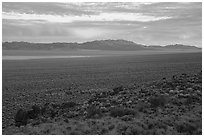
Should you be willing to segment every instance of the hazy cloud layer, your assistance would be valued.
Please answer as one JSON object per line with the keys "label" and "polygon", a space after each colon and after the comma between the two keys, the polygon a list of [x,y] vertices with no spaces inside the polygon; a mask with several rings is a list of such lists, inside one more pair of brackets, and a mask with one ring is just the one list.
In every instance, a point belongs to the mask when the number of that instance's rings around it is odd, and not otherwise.
{"label": "hazy cloud layer", "polygon": [[4,2],[2,5],[2,21],[3,41],[19,41],[42,42],[80,42],[101,39],[124,39],[133,41],[137,43],[152,45],[158,44],[162,45],[180,43],[202,47],[202,3],[129,3],[131,2],[123,3],[46,3],[8,3]]}

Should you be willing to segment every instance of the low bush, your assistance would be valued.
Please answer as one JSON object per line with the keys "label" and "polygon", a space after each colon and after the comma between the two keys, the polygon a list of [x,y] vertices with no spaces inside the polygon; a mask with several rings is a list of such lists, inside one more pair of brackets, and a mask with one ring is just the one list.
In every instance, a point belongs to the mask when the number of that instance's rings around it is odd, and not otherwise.
{"label": "low bush", "polygon": [[164,95],[160,95],[155,97],[150,98],[149,102],[150,102],[152,108],[163,107],[168,103],[168,97]]}
{"label": "low bush", "polygon": [[193,96],[189,96],[184,103],[186,105],[191,105],[195,103],[200,103],[201,105],[202,101],[202,98],[197,97],[199,96],[195,96],[191,95]]}
{"label": "low bush", "polygon": [[140,112],[145,112],[145,110],[149,107],[146,103],[142,102],[140,102],[136,105],[136,109]]}
{"label": "low bush", "polygon": [[137,112],[135,110],[127,108],[115,108],[110,111],[110,116],[115,117],[122,117],[126,115],[133,115],[133,116],[137,114]]}
{"label": "low bush", "polygon": [[35,105],[33,105],[32,108],[32,110],[27,111],[28,116],[30,119],[34,119],[38,117],[39,116],[41,112],[41,108],[39,106]]}
{"label": "low bush", "polygon": [[184,121],[179,121],[177,122],[176,123],[176,128],[178,133],[184,134],[188,134],[193,135],[191,134],[196,134],[196,132],[198,128],[196,124]]}
{"label": "low bush", "polygon": [[124,90],[124,87],[122,86],[117,87],[113,88],[113,93],[112,91],[111,95],[115,95],[119,93],[119,92]]}
{"label": "low bush", "polygon": [[67,103],[62,103],[61,108],[62,109],[71,108],[77,106],[77,103],[73,102],[65,102]]}
{"label": "low bush", "polygon": [[91,107],[87,108],[87,114],[86,118],[100,118],[102,115],[102,113],[100,109],[95,106],[89,106]]}
{"label": "low bush", "polygon": [[26,125],[27,124],[28,116],[27,111],[23,110],[24,109],[19,109],[16,114],[14,120],[15,118],[15,125],[19,127],[23,125]]}
{"label": "low bush", "polygon": [[53,107],[53,104],[46,103],[42,108],[41,111],[41,115],[45,117],[49,117],[54,118],[56,114],[56,112],[55,112],[57,109]]}

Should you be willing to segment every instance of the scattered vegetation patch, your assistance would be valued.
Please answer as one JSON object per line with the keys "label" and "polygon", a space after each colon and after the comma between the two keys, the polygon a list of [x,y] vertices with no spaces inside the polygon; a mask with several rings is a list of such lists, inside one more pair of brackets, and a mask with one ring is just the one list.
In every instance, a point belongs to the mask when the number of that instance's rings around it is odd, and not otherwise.
{"label": "scattered vegetation patch", "polygon": [[27,123],[28,118],[27,111],[23,110],[24,109],[19,109],[16,114],[15,117],[15,125],[19,127],[22,125],[26,125]]}
{"label": "scattered vegetation patch", "polygon": [[[84,102],[78,103],[74,101],[65,101],[61,103],[46,103],[42,106],[34,105],[29,109],[19,109],[15,116],[15,128],[6,129],[6,132],[2,132],[5,134],[11,133],[12,134],[20,133],[25,134],[111,134],[140,135],[138,134],[147,135],[158,135],[166,134],[170,135],[179,134],[184,134],[193,135],[202,134],[202,93],[200,89],[194,89],[189,86],[195,86],[199,87],[202,83],[193,84],[202,77],[196,75],[190,76],[183,74],[180,76],[175,76],[174,80],[167,82],[174,84],[175,80],[178,87],[173,86],[171,87],[158,87],[156,82],[152,85],[145,86],[124,90],[118,88],[117,94],[109,95],[113,92],[95,92],[92,94],[89,93],[89,97]],[[189,81],[189,85],[183,85],[183,83],[177,81],[181,81],[185,79],[184,81]],[[166,85],[166,80],[162,83]],[[183,86],[182,89],[177,88]]]}
{"label": "scattered vegetation patch", "polygon": [[78,105],[76,104],[78,103],[72,102],[64,102],[66,103],[62,103],[61,108],[61,109],[72,108]]}
{"label": "scattered vegetation patch", "polygon": [[200,122],[196,121],[193,120],[195,119],[186,120],[188,119],[181,118],[180,120],[176,121],[175,125],[176,129],[179,134],[188,134],[192,135],[201,134],[202,124],[201,126]]}
{"label": "scattered vegetation patch", "polygon": [[168,97],[165,95],[158,95],[160,96],[151,97],[149,101],[151,105],[152,108],[163,107],[168,103]]}
{"label": "scattered vegetation patch", "polygon": [[119,93],[119,92],[124,90],[124,87],[122,86],[117,87],[113,88],[113,93],[112,91],[111,95],[115,95]]}
{"label": "scattered vegetation patch", "polygon": [[100,109],[95,106],[90,106],[89,108],[88,106],[87,113],[86,119],[87,118],[98,118],[102,117],[102,113],[101,109]]}
{"label": "scattered vegetation patch", "polygon": [[138,113],[133,109],[127,108],[121,108],[117,107],[119,108],[113,108],[110,112],[110,116],[115,117],[122,117],[126,115],[130,115],[134,116]]}
{"label": "scattered vegetation patch", "polygon": [[185,101],[184,105],[185,103],[185,105],[189,105],[193,104],[197,102],[201,102],[200,103],[202,102],[201,98],[200,98],[196,96],[189,96]]}
{"label": "scattered vegetation patch", "polygon": [[144,102],[139,102],[138,104],[137,102],[136,109],[140,112],[145,112],[145,110],[149,108],[149,105]]}

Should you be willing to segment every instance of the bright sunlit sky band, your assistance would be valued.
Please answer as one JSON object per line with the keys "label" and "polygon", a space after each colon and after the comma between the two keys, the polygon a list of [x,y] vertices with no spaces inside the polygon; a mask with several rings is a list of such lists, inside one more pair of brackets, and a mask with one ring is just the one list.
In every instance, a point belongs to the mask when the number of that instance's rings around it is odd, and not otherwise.
{"label": "bright sunlit sky band", "polygon": [[3,41],[17,41],[40,42],[80,42],[105,39],[122,39],[134,41],[134,42],[149,45],[163,45],[179,43],[201,47],[202,45],[202,2],[190,3],[185,2],[179,3],[138,3],[133,3],[129,2],[125,3],[120,2],[108,3],[65,3],[10,3],[2,2],[2,27]]}

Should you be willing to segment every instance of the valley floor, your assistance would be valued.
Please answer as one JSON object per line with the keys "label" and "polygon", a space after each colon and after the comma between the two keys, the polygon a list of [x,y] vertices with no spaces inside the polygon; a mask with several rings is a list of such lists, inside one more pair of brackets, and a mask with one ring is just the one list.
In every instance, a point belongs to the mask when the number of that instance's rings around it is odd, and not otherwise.
{"label": "valley floor", "polygon": [[[202,107],[201,103],[202,77],[201,68],[202,70],[202,53],[173,53],[169,54],[139,54],[119,56],[112,56],[93,58],[52,59],[26,60],[2,60],[2,126],[3,134],[201,134]],[[15,126],[15,115],[21,107],[25,112],[26,116],[22,123],[22,119],[17,121],[19,127]],[[38,107],[37,112],[32,109]]]}

